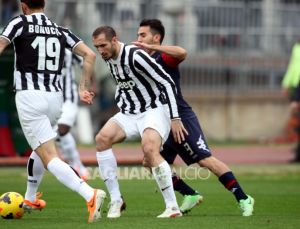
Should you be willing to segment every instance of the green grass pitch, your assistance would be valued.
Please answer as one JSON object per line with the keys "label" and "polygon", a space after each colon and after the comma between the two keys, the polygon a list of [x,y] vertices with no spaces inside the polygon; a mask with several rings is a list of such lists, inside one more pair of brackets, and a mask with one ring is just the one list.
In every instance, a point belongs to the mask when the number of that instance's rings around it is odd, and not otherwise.
{"label": "green grass pitch", "polygon": [[[25,214],[21,220],[7,220],[0,218],[0,229],[6,229],[61,228],[65,229],[70,228],[74,229],[79,228],[123,228],[197,228],[300,228],[300,165],[248,165],[246,166],[230,166],[244,191],[255,199],[254,215],[250,217],[242,217],[233,195],[222,186],[214,175],[205,180],[198,179],[190,180],[185,180],[189,185],[200,192],[204,197],[203,202],[200,206],[196,206],[190,213],[180,218],[164,219],[157,219],[156,216],[162,213],[165,207],[163,199],[155,180],[123,179],[119,181],[122,194],[127,204],[126,212],[122,212],[121,218],[111,219],[106,218],[108,199],[106,200],[102,209],[102,219],[96,223],[89,224],[87,208],[84,199],[64,186],[52,175],[47,170],[38,191],[43,191],[43,198],[47,203],[46,208],[41,211],[35,211],[30,214]],[[26,188],[26,168],[11,167],[11,168],[0,167],[0,194],[10,191],[18,192],[24,196]],[[106,190],[103,181],[97,178],[87,181],[92,187]],[[176,192],[178,203],[181,204],[182,196]],[[121,167],[122,172],[126,170]]]}

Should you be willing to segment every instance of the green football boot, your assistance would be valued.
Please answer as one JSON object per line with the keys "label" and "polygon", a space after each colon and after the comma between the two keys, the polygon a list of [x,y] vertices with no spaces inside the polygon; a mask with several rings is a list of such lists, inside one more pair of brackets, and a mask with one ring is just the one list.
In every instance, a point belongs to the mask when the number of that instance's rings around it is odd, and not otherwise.
{"label": "green football boot", "polygon": [[196,190],[195,194],[189,195],[184,195],[180,209],[183,214],[187,214],[193,208],[201,203],[202,203],[203,198]]}
{"label": "green football boot", "polygon": [[251,196],[247,195],[249,197],[245,200],[240,200],[238,204],[239,204],[239,208],[241,211],[243,216],[251,216],[253,211],[254,211],[253,207],[255,203],[254,199]]}

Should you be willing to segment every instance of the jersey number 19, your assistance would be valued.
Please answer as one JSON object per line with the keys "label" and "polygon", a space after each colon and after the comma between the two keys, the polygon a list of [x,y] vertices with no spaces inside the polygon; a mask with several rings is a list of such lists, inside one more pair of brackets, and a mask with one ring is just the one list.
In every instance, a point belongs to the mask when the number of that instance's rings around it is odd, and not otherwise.
{"label": "jersey number 19", "polygon": [[[57,71],[59,66],[60,51],[61,47],[59,40],[55,37],[51,37],[46,40],[46,38],[38,35],[31,45],[35,50],[38,46],[39,57],[38,62],[38,70],[45,70],[45,66],[49,71]],[[53,60],[47,60],[46,62],[46,56],[50,57],[51,58],[56,58],[54,59],[54,63],[53,65]]]}

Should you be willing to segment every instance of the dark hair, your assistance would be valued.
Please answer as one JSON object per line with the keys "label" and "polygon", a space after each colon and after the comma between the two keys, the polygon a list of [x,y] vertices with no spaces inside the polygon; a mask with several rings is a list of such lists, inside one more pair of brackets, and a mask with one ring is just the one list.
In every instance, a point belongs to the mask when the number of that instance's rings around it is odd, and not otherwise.
{"label": "dark hair", "polygon": [[162,23],[159,19],[143,19],[140,23],[140,27],[145,26],[149,26],[152,34],[154,35],[159,34],[161,35],[160,43],[162,43],[165,35],[165,29]]}
{"label": "dark hair", "polygon": [[105,34],[105,38],[110,41],[115,37],[116,37],[116,33],[114,29],[112,27],[108,26],[100,26],[102,27],[98,27],[92,34],[93,38],[97,38],[100,34]]}
{"label": "dark hair", "polygon": [[43,9],[44,7],[44,0],[19,0],[22,2],[20,3],[25,3],[27,5],[29,9]]}

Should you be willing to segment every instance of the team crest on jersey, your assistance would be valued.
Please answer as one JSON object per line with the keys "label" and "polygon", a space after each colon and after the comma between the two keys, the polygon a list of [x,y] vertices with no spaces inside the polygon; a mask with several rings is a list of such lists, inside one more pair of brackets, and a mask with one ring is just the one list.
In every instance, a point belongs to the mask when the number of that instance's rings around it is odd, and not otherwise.
{"label": "team crest on jersey", "polygon": [[129,67],[125,65],[124,68],[124,72],[125,70],[126,74],[130,74],[130,68]]}

